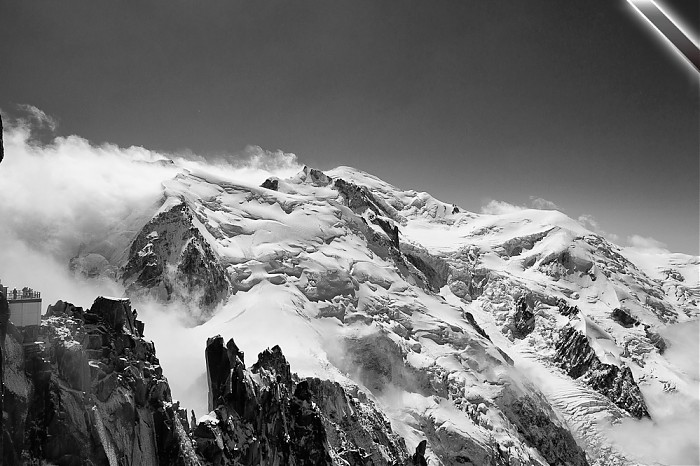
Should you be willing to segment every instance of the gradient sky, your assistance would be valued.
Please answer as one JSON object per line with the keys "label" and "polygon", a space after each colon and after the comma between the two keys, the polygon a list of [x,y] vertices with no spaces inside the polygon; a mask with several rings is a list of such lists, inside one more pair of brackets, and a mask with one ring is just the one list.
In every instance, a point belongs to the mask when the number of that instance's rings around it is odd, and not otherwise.
{"label": "gradient sky", "polygon": [[[621,244],[633,234],[656,238],[675,251],[699,254],[700,103],[698,75],[651,31],[624,0],[439,0],[149,1],[0,0],[0,108],[10,116],[20,103],[33,105],[59,120],[58,135],[78,134],[95,143],[108,142],[168,151],[190,150],[201,155],[235,154],[249,144],[296,153],[303,163],[323,169],[345,164],[368,171],[398,186],[428,191],[442,200],[476,211],[491,198],[525,206],[532,196],[549,199],[574,218],[586,213],[595,217],[603,230],[619,235]],[[696,38],[700,26],[700,4],[696,1],[658,2],[682,16]]]}

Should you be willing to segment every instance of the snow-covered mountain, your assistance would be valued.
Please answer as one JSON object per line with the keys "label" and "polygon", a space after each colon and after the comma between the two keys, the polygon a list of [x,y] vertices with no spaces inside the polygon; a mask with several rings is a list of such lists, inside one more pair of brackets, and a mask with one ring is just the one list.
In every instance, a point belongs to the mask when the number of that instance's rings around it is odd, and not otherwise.
{"label": "snow-covered mountain", "polygon": [[[411,450],[426,439],[428,464],[673,464],[675,456],[649,457],[630,447],[629,434],[644,431],[665,439],[678,407],[697,424],[698,397],[697,330],[700,296],[699,258],[680,254],[647,253],[617,246],[558,211],[524,210],[501,215],[475,214],[421,192],[401,190],[369,174],[345,166],[323,172],[308,167],[290,179],[269,179],[260,185],[189,169],[164,182],[162,203],[146,207],[99,244],[89,245],[71,264],[86,273],[108,273],[122,281],[131,297],[188,302],[198,325],[183,332],[190,353],[202,355],[208,338],[218,333],[252,355],[278,345],[298,375],[337,383],[346,393],[357,393],[390,421],[391,429]],[[401,455],[385,446],[371,449],[372,464],[391,464]],[[697,443],[679,445],[679,455],[697,455]],[[337,451],[333,464],[348,464]],[[161,359],[185,357],[160,353]],[[688,334],[692,345],[681,346]]]}

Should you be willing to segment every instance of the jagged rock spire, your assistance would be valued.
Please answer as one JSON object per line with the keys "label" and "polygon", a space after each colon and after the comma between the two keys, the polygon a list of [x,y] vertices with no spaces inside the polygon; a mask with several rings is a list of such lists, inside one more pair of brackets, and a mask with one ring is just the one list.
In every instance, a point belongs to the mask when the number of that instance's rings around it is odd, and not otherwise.
{"label": "jagged rock spire", "polygon": [[412,466],[427,466],[427,461],[425,457],[425,454],[427,446],[427,440],[422,440],[418,445],[414,454],[412,457]]}

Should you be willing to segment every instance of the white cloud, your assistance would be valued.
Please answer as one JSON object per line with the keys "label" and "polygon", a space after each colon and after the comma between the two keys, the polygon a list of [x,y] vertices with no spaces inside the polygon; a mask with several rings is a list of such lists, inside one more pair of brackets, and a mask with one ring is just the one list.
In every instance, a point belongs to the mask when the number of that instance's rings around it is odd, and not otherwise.
{"label": "white cloud", "polygon": [[[123,148],[112,144],[94,145],[79,136],[51,137],[46,144],[36,137],[36,131],[54,130],[57,122],[36,107],[25,106],[22,110],[28,115],[17,119],[5,119],[4,137],[5,157],[0,166],[0,277],[4,285],[12,287],[28,286],[42,293],[44,308],[60,299],[88,308],[98,295],[123,296],[123,286],[108,278],[86,280],[70,271],[68,265],[70,259],[83,250],[85,245],[108,243],[115,238],[115,232],[122,234],[118,239],[127,246],[131,238],[157,207],[163,195],[163,182],[186,170],[234,182],[259,185],[269,176],[289,177],[302,169],[295,155],[252,146],[236,156],[226,156],[210,161],[193,154],[175,156],[138,147]],[[157,327],[146,329],[146,335],[163,336],[160,340],[181,341],[172,339],[172,335],[184,336],[183,323],[172,315],[183,316],[182,303],[171,303],[166,306],[151,303],[133,302],[147,318],[157,319]],[[186,371],[181,378],[177,374],[172,385],[174,391],[193,403],[203,396],[204,407],[193,404],[203,411],[206,407],[206,380],[199,377],[193,381]],[[134,226],[134,231],[124,233],[128,225]]]}
{"label": "white cloud", "polygon": [[497,215],[515,212],[525,209],[525,207],[515,205],[502,201],[495,200],[491,200],[486,204],[481,207],[481,213],[486,214]]}
{"label": "white cloud", "polygon": [[698,363],[700,355],[698,341],[700,328],[697,320],[670,325],[661,330],[661,334],[669,346],[663,356],[675,369],[685,374],[686,384],[680,386],[674,391],[666,392],[660,387],[653,389],[651,385],[639,384],[652,419],[639,420],[628,418],[613,426],[608,427],[609,436],[634,460],[644,463],[683,465],[697,464],[700,459],[700,407],[698,396],[700,392]]}
{"label": "white cloud", "polygon": [[493,199],[484,205],[481,206],[481,213],[488,214],[496,214],[494,215],[509,213],[532,208],[542,210],[562,210],[559,206],[553,202],[536,196],[530,196],[529,200],[530,200],[529,206],[512,204],[507,202]]}
{"label": "white cloud", "polygon": [[691,465],[697,464],[700,454],[698,447],[698,411],[699,407],[697,401],[690,402],[684,397],[674,397],[670,395],[664,397],[665,406],[662,411],[652,412],[652,419],[641,419],[627,418],[608,430],[611,439],[632,459],[648,464]]}
{"label": "white cloud", "polygon": [[[269,176],[289,176],[301,170],[295,155],[253,147],[240,157],[225,157],[211,164],[196,156],[175,156],[134,146],[125,148],[112,144],[94,145],[79,136],[52,137],[47,145],[36,141],[35,132],[47,127],[55,128],[55,120],[34,106],[21,107],[28,116],[15,119],[7,119],[4,132],[5,157],[0,167],[0,242],[4,255],[0,261],[0,274],[11,287],[20,284],[7,282],[11,273],[8,269],[20,269],[23,265],[21,259],[10,252],[24,250],[64,266],[87,245],[106,240],[117,226],[123,230],[125,219],[154,211],[163,194],[162,182],[185,170],[204,172],[226,180],[260,184]],[[40,288],[26,281],[26,275],[18,274],[24,285]],[[41,263],[36,257],[35,264]]]}
{"label": "white cloud", "polygon": [[600,231],[600,226],[598,222],[592,215],[588,214],[583,214],[578,217],[578,222],[583,226],[593,231]]}
{"label": "white cloud", "polygon": [[593,215],[589,214],[581,214],[577,220],[583,227],[588,229],[606,238],[614,243],[619,243],[620,238],[617,234],[608,232],[602,229],[598,221]]}
{"label": "white cloud", "polygon": [[20,119],[26,124],[31,124],[35,128],[45,128],[51,131],[55,131],[58,125],[58,123],[56,119],[48,115],[43,111],[32,105],[24,104],[20,104],[16,106],[24,116]]}
{"label": "white cloud", "polygon": [[646,237],[638,235],[627,236],[627,242],[630,247],[647,252],[658,253],[668,253],[669,251],[666,244],[651,237]]}
{"label": "white cloud", "polygon": [[551,201],[544,199],[540,197],[530,196],[530,204],[533,208],[543,210],[562,210],[558,205]]}
{"label": "white cloud", "polygon": [[139,147],[123,148],[107,144],[97,147],[76,136],[56,138],[49,146],[30,143],[31,128],[20,126],[10,130],[5,136],[5,159],[0,167],[0,215],[3,219],[2,229],[32,248],[48,252],[55,258],[65,261],[78,252],[80,245],[99,237],[118,220],[157,201],[162,195],[161,182],[177,173],[177,167],[143,162],[154,162],[165,159],[164,156]]}
{"label": "white cloud", "polygon": [[271,171],[288,170],[292,169],[298,172],[301,168],[296,155],[292,153],[286,153],[280,150],[272,151],[265,150],[259,146],[249,145],[244,149],[242,159],[238,161],[234,161],[234,166],[246,166],[255,169]]}

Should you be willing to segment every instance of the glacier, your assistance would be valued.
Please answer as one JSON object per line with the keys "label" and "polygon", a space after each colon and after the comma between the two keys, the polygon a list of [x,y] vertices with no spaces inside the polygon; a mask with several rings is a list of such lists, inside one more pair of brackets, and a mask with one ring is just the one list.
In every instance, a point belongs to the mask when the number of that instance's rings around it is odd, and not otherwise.
{"label": "glacier", "polygon": [[[158,350],[159,359],[179,406],[194,410],[205,435],[239,435],[216,430],[215,405],[207,399],[210,377],[203,356],[217,334],[248,354],[261,354],[277,346],[295,374],[295,387],[305,381],[339,400],[357,399],[371,420],[386,418],[391,430],[381,436],[386,444],[393,434],[402,441],[371,449],[371,464],[399,464],[425,439],[427,464],[589,464],[594,465],[675,464],[698,455],[698,440],[673,443],[674,452],[662,451],[661,443],[675,438],[674,419],[692,435],[698,430],[698,303],[700,299],[700,258],[682,254],[651,253],[618,246],[558,211],[526,209],[496,215],[472,213],[423,192],[401,189],[350,166],[323,171],[307,167],[290,177],[255,180],[231,176],[226,172],[191,165],[162,180],[162,198],[139,206],[107,235],[84,245],[70,261],[73,272],[87,280],[106,279],[117,281],[134,304]],[[244,384],[281,390],[265,371],[241,368]],[[339,443],[331,448],[332,464],[350,464]],[[635,446],[635,436],[653,445]]]}

